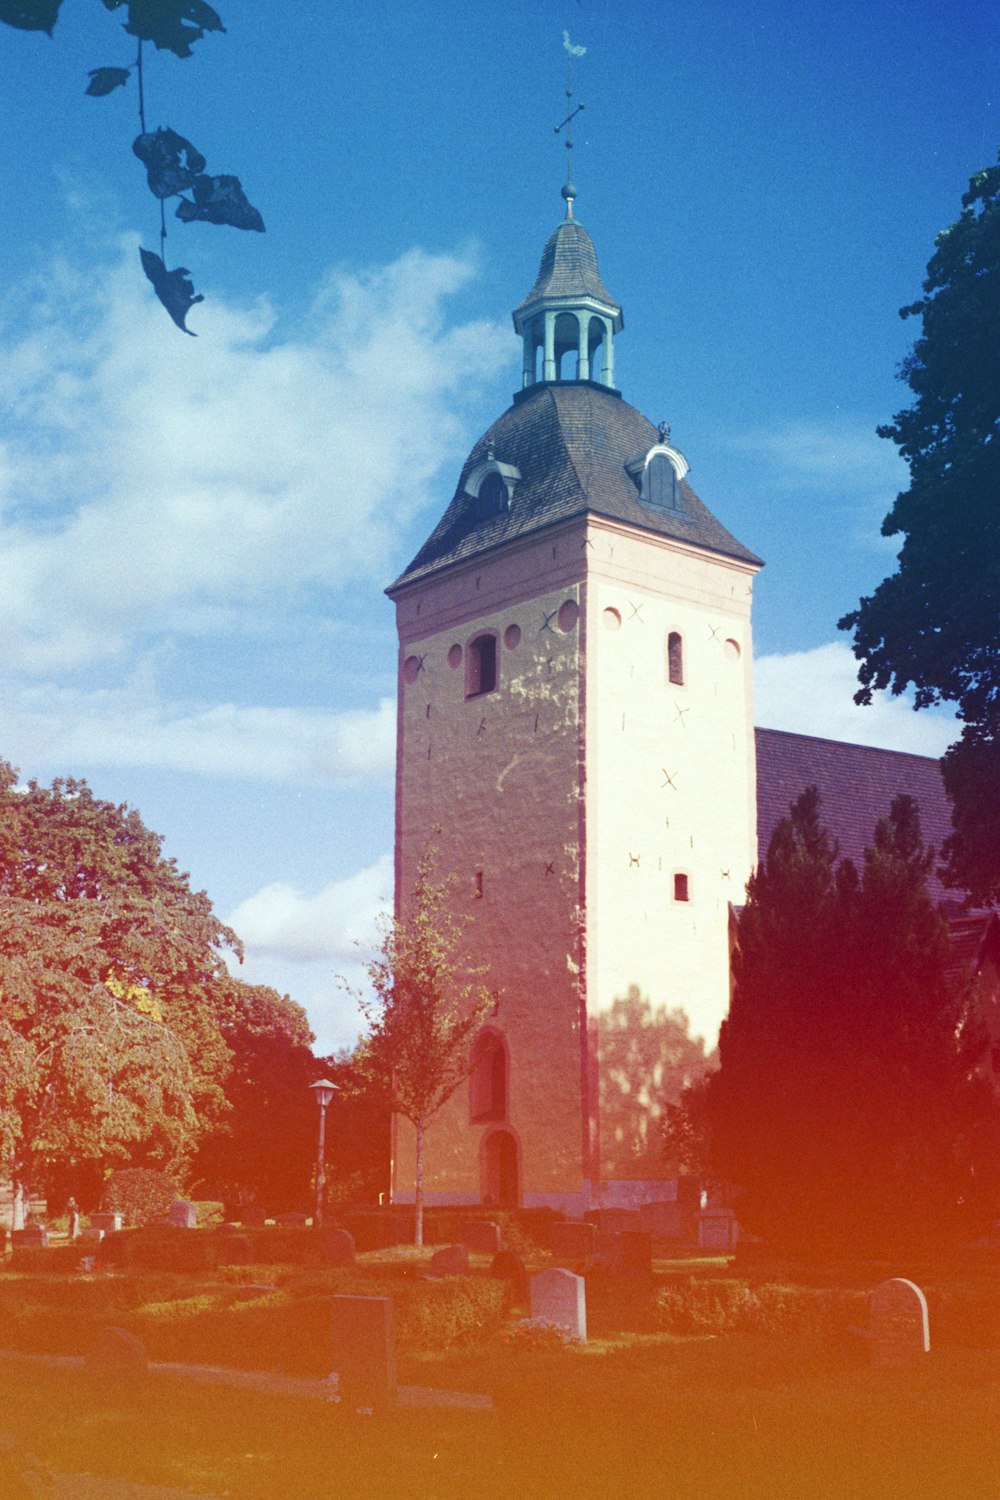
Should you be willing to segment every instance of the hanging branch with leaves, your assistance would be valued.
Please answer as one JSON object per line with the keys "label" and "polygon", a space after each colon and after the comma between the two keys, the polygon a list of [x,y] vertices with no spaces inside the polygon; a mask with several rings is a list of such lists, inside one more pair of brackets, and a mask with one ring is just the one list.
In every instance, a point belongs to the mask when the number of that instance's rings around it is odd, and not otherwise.
{"label": "hanging branch with leaves", "polygon": [[[189,141],[168,126],[149,131],[146,120],[143,45],[146,41],[183,59],[192,56],[192,45],[210,31],[226,31],[217,12],[202,0],[100,0],[107,11],[128,10],[122,29],[136,40],[136,59],[130,66],[103,66],[90,70],[86,94],[103,98],[128,83],[134,71],[137,83],[140,130],[132,149],[146,169],[147,184],[160,206],[160,254],[140,248],[142,266],[158,297],[179,329],[194,336],[186,326],[187,312],[204,297],[195,292],[187,267],[166,267],[166,199],[178,197],[176,216],[183,224],[196,221],[264,232],[262,215],[248,200],[237,176],[207,174],[205,158]],[[62,0],[0,0],[0,21],[17,28],[52,33]]]}

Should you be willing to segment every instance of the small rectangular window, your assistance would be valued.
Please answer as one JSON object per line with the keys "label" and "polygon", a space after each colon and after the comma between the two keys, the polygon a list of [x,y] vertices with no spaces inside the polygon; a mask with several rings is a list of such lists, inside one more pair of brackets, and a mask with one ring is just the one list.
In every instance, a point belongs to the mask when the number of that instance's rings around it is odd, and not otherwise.
{"label": "small rectangular window", "polygon": [[674,900],[680,902],[687,902],[689,899],[689,886],[688,875],[685,873],[675,873],[674,878]]}

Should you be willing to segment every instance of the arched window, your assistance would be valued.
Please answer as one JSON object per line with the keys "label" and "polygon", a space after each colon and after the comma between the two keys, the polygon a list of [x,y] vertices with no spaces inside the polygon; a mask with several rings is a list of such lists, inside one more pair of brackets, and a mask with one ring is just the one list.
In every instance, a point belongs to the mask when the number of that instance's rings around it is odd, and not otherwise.
{"label": "arched window", "polygon": [[667,648],[668,681],[674,685],[683,685],[684,681],[683,652],[683,643],[681,634],[675,630],[668,634]]}
{"label": "arched window", "polygon": [[678,483],[676,470],[670,459],[663,453],[654,453],[649,459],[644,472],[641,498],[650,506],[663,510],[676,510],[678,506]]}
{"label": "arched window", "polygon": [[472,1066],[469,1078],[469,1123],[504,1122],[507,1118],[507,1051],[502,1035],[491,1027],[479,1032],[473,1044],[470,1061]]}
{"label": "arched window", "polygon": [[466,697],[472,697],[491,692],[496,689],[498,681],[497,639],[493,634],[484,634],[477,637],[470,643],[467,653],[467,668]]}

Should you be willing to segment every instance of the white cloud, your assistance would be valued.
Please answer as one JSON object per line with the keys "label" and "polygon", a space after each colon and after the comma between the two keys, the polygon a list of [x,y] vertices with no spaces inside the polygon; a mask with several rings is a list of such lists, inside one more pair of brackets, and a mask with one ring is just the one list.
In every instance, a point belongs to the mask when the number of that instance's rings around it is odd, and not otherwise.
{"label": "white cloud", "polygon": [[3,755],[18,765],[57,764],[64,768],[97,767],[141,767],[227,777],[313,784],[362,779],[388,782],[394,769],[396,712],[394,700],[384,697],[375,708],[329,712],[308,708],[162,703],[141,672],[126,687],[86,692],[53,684],[4,683],[3,692]]}
{"label": "white cloud", "polygon": [[759,657],[755,663],[755,719],[762,726],[821,737],[938,757],[958,736],[959,726],[946,710],[914,710],[907,698],[878,693],[870,706],[858,706],[852,700],[858,686],[856,660],[847,643],[833,642],[805,651]]}
{"label": "white cloud", "polygon": [[309,964],[320,960],[357,966],[360,954],[375,943],[380,914],[391,909],[394,879],[392,857],[386,853],[376,863],[309,895],[286,883],[269,884],[239,904],[226,919],[243,940],[251,957],[266,957],[296,964]]}
{"label": "white cloud", "polygon": [[444,462],[461,457],[467,399],[512,358],[512,336],[486,321],[450,327],[443,304],[474,275],[472,257],[409,252],[387,268],[331,274],[302,330],[286,332],[265,303],[241,310],[214,299],[197,309],[198,340],[175,335],[140,275],[131,239],[108,271],[88,270],[86,281],[62,264],[7,319],[0,379],[0,651],[8,667],[42,675],[121,655],[137,640],[162,630],[195,635],[292,606],[306,590],[384,571],[395,537],[429,499],[429,484]]}

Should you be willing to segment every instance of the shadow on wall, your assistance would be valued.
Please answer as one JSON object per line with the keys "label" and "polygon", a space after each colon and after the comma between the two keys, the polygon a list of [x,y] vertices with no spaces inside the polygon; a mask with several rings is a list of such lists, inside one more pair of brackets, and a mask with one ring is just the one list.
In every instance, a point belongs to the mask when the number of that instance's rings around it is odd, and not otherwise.
{"label": "shadow on wall", "polygon": [[624,998],[619,998],[599,1019],[599,1093],[602,1179],[653,1178],[674,1175],[675,1165],[665,1154],[663,1127],[668,1105],[679,1103],[684,1090],[718,1065],[715,1055],[706,1054],[703,1038],[691,1036],[689,1019],[683,1009],[654,1008],[633,984]]}

